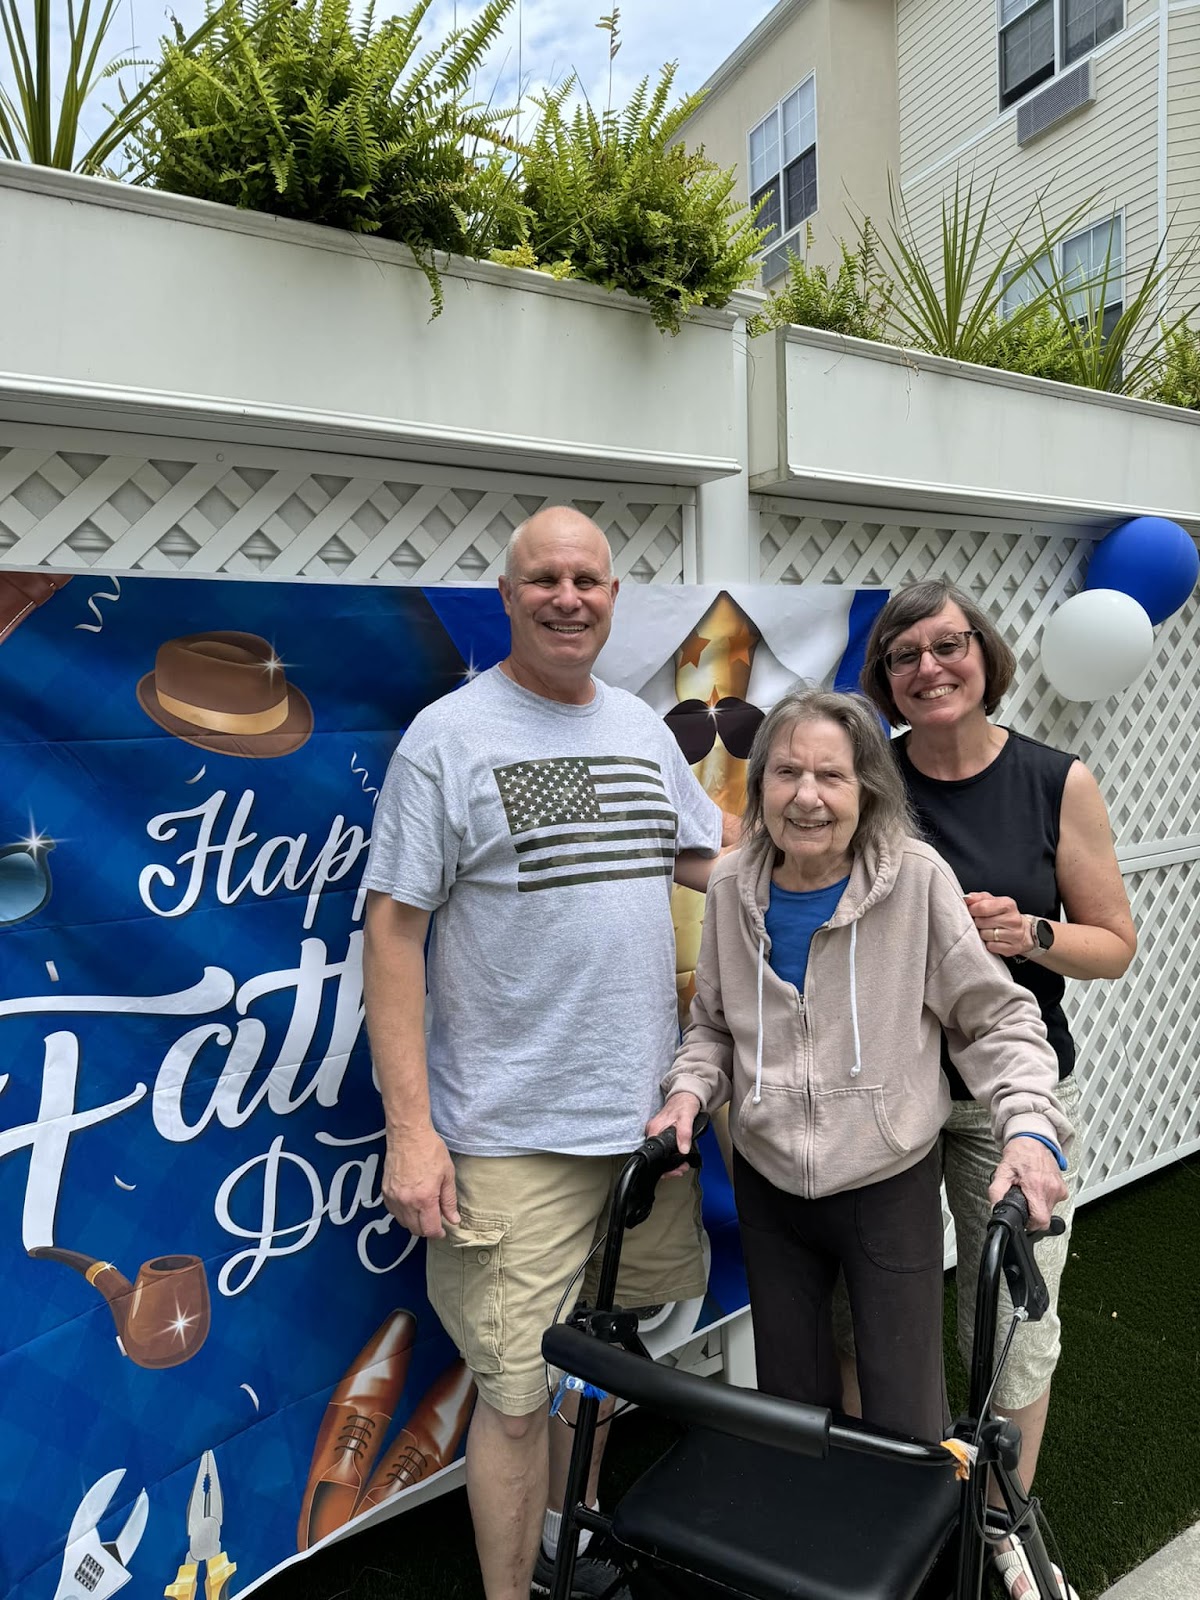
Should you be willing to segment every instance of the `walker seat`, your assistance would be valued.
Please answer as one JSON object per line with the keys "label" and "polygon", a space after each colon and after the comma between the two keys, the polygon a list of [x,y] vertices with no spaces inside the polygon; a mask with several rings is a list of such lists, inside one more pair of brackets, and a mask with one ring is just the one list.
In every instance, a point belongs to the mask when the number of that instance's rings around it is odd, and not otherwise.
{"label": "walker seat", "polygon": [[663,1596],[695,1597],[739,1594],[754,1600],[915,1600],[957,1532],[961,1497],[951,1458],[944,1470],[914,1470],[911,1464],[834,1450],[822,1461],[701,1428],[692,1428],[638,1480],[614,1509],[611,1537],[641,1566],[649,1565]]}
{"label": "walker seat", "polygon": [[[999,1286],[1007,1278],[1016,1320],[1042,1317],[1049,1299],[1034,1257],[1024,1196],[1015,1188],[993,1209],[979,1273],[968,1411],[954,1425],[955,1454],[944,1443],[912,1439],[824,1409],[733,1386],[652,1362],[638,1334],[638,1314],[613,1304],[623,1234],[649,1215],[658,1178],[683,1160],[698,1165],[695,1147],[681,1159],[671,1129],[645,1142],[624,1167],[614,1194],[594,1307],[581,1306],[544,1334],[545,1360],[582,1384],[550,1600],[567,1600],[572,1592],[577,1529],[599,1533],[616,1574],[610,1600],[921,1600],[980,1600],[986,1550],[995,1538],[1018,1530],[1035,1579],[1032,1600],[1059,1600],[1060,1592],[1032,1500],[1019,1479],[1020,1433],[1011,1420],[991,1412]],[[590,1508],[586,1490],[601,1397],[614,1395],[684,1425],[686,1431],[620,1500],[610,1517]],[[959,1482],[956,1455],[971,1465]],[[987,1504],[994,1486],[1003,1509]]]}

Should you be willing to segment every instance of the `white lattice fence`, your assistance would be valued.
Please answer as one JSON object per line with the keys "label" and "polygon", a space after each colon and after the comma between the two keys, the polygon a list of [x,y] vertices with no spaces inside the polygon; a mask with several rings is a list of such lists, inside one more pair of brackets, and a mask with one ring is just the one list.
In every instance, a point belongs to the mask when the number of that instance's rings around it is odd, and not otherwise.
{"label": "white lattice fence", "polygon": [[571,502],[596,520],[610,537],[618,575],[634,581],[679,583],[694,575],[690,543],[691,491],[439,469],[367,458],[178,441],[90,436],[60,429],[6,428],[0,436],[0,565],[15,569],[52,568],[114,572],[429,584],[492,578],[502,566],[506,542],[516,525],[545,504]]}
{"label": "white lattice fence", "polygon": [[1038,644],[1045,619],[1081,582],[1091,543],[1071,533],[1022,524],[919,525],[908,519],[882,520],[879,512],[859,516],[803,514],[794,502],[760,501],[760,575],[762,582],[823,582],[893,588],[916,579],[943,574],[984,603],[1017,653],[1019,670],[1002,712],[1004,722],[1081,756],[1095,773],[1107,798],[1139,933],[1139,953],[1120,982],[1068,985],[1067,1002],[1079,1048],[1086,1120],[1084,1193],[1092,1198],[1200,1146],[1200,921],[1196,909],[1200,887],[1200,682],[1194,663],[1200,606],[1194,601],[1157,631],[1153,664],[1138,684],[1122,695],[1093,705],[1066,703],[1045,682],[1038,665]]}

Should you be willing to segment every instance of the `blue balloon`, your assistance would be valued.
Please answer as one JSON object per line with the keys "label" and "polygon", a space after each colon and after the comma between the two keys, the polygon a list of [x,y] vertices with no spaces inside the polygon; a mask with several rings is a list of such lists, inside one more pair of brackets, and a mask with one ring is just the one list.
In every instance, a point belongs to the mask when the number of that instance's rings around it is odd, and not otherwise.
{"label": "blue balloon", "polygon": [[1190,535],[1181,526],[1164,518],[1145,516],[1132,519],[1116,528],[1100,542],[1089,563],[1084,588],[1120,590],[1141,604],[1155,626],[1161,623],[1186,603],[1200,574],[1200,555]]}

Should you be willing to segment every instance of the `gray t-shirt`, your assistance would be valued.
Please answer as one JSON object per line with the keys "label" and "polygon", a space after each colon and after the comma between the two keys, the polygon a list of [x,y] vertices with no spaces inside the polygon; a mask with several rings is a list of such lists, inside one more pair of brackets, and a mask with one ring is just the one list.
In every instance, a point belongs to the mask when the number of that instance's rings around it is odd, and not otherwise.
{"label": "gray t-shirt", "polygon": [[693,776],[668,728],[642,700],[595,680],[595,697],[585,706],[560,704],[521,688],[495,667],[417,714],[394,754],[377,806],[365,885],[435,914],[427,961],[426,1035],[433,1123],[452,1151],[490,1157],[546,1150],[577,1154],[617,1154],[636,1148],[659,1101],[658,1082],[672,1059],[677,1037],[670,893],[675,854],[688,849],[717,853],[722,816]]}

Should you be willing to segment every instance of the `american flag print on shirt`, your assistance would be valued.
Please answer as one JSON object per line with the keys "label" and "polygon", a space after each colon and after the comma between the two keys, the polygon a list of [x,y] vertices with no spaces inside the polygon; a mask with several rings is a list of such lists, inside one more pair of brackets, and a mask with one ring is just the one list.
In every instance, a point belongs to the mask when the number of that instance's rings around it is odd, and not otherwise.
{"label": "american flag print on shirt", "polygon": [[670,876],[674,869],[678,816],[664,786],[659,763],[639,757],[605,756],[550,758],[524,761],[493,769],[518,858],[517,887],[520,892],[579,886],[621,879]]}

